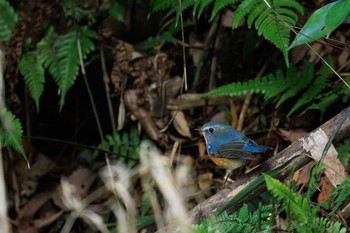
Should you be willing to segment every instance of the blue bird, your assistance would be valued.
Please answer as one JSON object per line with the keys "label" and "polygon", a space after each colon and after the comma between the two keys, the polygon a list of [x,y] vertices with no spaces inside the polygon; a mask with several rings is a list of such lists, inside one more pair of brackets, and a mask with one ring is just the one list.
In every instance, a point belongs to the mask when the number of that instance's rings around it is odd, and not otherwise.
{"label": "blue bird", "polygon": [[258,145],[252,140],[248,138],[242,133],[228,125],[220,123],[214,122],[208,122],[198,129],[203,136],[206,142],[207,151],[210,158],[215,164],[221,167],[228,169],[235,169],[244,166],[247,160],[252,160],[255,158],[254,153],[264,153],[274,148]]}

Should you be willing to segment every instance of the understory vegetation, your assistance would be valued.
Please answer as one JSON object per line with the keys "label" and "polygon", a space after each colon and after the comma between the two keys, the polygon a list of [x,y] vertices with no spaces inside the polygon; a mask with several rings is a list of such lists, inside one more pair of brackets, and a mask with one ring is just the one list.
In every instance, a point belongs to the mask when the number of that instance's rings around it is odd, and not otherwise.
{"label": "understory vegetation", "polygon": [[[176,232],[212,233],[226,232],[350,232],[350,143],[349,136],[350,52],[349,37],[350,1],[258,0],[129,0],[77,1],[71,0],[39,1],[18,1],[0,0],[0,140],[2,163],[0,181],[0,200],[6,202],[0,210],[0,220],[6,222],[0,232]],[[198,130],[205,122],[216,121],[231,125],[259,144],[274,148],[270,152],[260,155],[243,167],[225,175],[225,170],[212,163],[207,155],[205,143]]]}

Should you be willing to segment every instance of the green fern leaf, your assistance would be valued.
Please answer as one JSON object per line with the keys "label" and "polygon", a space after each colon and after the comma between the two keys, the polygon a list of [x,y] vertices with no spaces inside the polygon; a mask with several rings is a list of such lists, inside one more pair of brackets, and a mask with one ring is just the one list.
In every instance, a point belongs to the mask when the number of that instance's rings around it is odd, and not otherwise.
{"label": "green fern leaf", "polygon": [[152,0],[151,3],[151,7],[153,12],[157,12],[163,10],[171,8],[178,5],[179,4],[178,0]]}
{"label": "green fern leaf", "polygon": [[308,103],[310,103],[310,101],[314,99],[320,94],[322,90],[324,90],[328,83],[328,79],[330,78],[332,73],[328,66],[327,67],[324,63],[323,65],[320,74],[313,82],[310,86],[311,88],[306,89],[306,90],[293,107],[288,114],[288,117],[302,106]]}
{"label": "green fern leaf", "polygon": [[234,14],[232,25],[233,30],[234,29],[237,28],[240,22],[248,13],[253,11],[258,4],[259,6],[260,1],[254,0],[243,0],[242,2],[235,11]]}
{"label": "green fern leaf", "polygon": [[263,174],[265,179],[267,188],[277,200],[284,202],[287,212],[295,218],[298,222],[298,224],[307,224],[309,219],[308,216],[310,214],[311,210],[309,201],[296,193],[285,185],[279,181],[266,174]]}
{"label": "green fern leaf", "polygon": [[212,12],[210,20],[213,20],[220,10],[221,10],[226,7],[230,5],[232,5],[238,2],[240,0],[223,0],[219,1],[215,1]]}
{"label": "green fern leaf", "polygon": [[39,60],[37,52],[33,51],[31,51],[22,56],[19,66],[20,73],[21,73],[24,78],[24,80],[29,89],[30,93],[34,100],[36,105],[37,111],[39,111],[39,106],[40,98],[43,92],[44,88],[45,78],[44,73],[45,71],[43,66],[40,60]]}
{"label": "green fern leaf", "polygon": [[241,83],[241,82],[236,83],[232,83],[218,88],[203,94],[203,96],[222,95],[230,95],[228,96],[240,95],[250,93],[261,93],[265,95],[265,100],[268,100],[280,93],[281,93],[291,86],[292,82],[293,82],[296,75],[296,70],[294,66],[291,66],[287,71],[286,79],[281,71],[277,71],[275,75],[271,74],[261,77],[257,77],[256,79]]}
{"label": "green fern leaf", "polygon": [[286,64],[289,65],[288,51],[290,32],[289,26],[295,26],[298,19],[296,12],[303,13],[303,9],[301,5],[294,0],[272,0],[268,1],[269,7],[265,1],[253,0],[243,0],[234,13],[234,16],[232,24],[232,29],[237,28],[240,21],[247,15],[247,24],[249,28],[254,25],[259,35],[261,35],[277,47],[283,54]]}
{"label": "green fern leaf", "polygon": [[[288,53],[290,30],[286,24],[285,26],[285,22],[289,24],[289,26],[294,26],[297,21],[297,16],[291,9],[287,8],[279,3],[279,0],[275,0],[270,2],[272,8],[268,7],[265,2],[261,2],[260,6],[264,5],[264,9],[258,16],[255,22],[255,27],[257,30],[259,35],[263,35],[265,39],[266,39],[272,43],[283,53],[286,63],[289,64]],[[248,20],[252,16],[248,15]],[[263,7],[259,7],[260,9]]]}
{"label": "green fern leaf", "polygon": [[300,76],[300,77],[293,76],[289,77],[286,79],[290,80],[294,78],[295,82],[293,82],[288,91],[287,91],[283,94],[278,102],[277,101],[276,107],[278,107],[288,99],[295,96],[296,94],[308,86],[311,82],[314,76],[314,67],[311,63],[306,61],[304,64],[304,67]]}
{"label": "green fern leaf", "polygon": [[[199,18],[204,10],[204,8],[211,4],[214,0],[201,0],[203,1],[198,0],[197,2],[196,0],[193,6],[193,15],[196,15],[197,10],[198,10],[197,17],[198,18]],[[198,9],[199,8],[199,11]]]}
{"label": "green fern leaf", "polygon": [[51,64],[53,64],[56,59],[57,51],[57,40],[58,36],[55,32],[53,27],[50,27],[47,32],[45,36],[37,43],[36,48],[39,58],[40,62],[42,63],[45,69],[48,69]]}
{"label": "green fern leaf", "polygon": [[183,0],[181,3],[181,8],[180,10],[179,1],[178,3],[175,7],[176,11],[175,22],[175,27],[178,27],[180,20],[181,15],[183,11],[187,9],[194,4],[194,1],[192,0]]}
{"label": "green fern leaf", "polygon": [[16,24],[18,20],[18,17],[11,5],[5,0],[0,0],[0,42],[7,42],[11,37],[12,31]]}
{"label": "green fern leaf", "polygon": [[9,146],[12,147],[20,153],[26,160],[28,164],[29,164],[27,159],[25,155],[22,143],[22,135],[23,133],[21,124],[17,118],[10,112],[5,109],[6,108],[1,108],[0,111],[0,148]]}
{"label": "green fern leaf", "polygon": [[320,114],[321,118],[324,114],[325,110],[339,98],[339,95],[335,93],[330,92],[330,93],[325,94],[320,97],[320,102],[311,104],[309,107],[300,114],[301,115],[305,114],[308,110],[319,110],[320,112]]}
{"label": "green fern leaf", "polygon": [[[264,10],[267,7],[263,4],[260,4],[258,5],[252,9],[253,10],[249,13],[249,17],[247,19],[247,24],[249,28],[251,28],[254,22]],[[238,12],[238,9],[237,10]]]}
{"label": "green fern leaf", "polygon": [[57,39],[58,45],[58,49],[56,54],[52,58],[48,64],[50,73],[53,77],[59,88],[60,92],[60,110],[62,109],[67,92],[74,83],[78,75],[79,71],[80,63],[77,45],[79,39],[81,46],[82,58],[85,59],[90,51],[94,50],[94,45],[90,38],[95,37],[95,33],[87,28],[88,27],[84,27],[79,30],[73,30],[62,36]]}

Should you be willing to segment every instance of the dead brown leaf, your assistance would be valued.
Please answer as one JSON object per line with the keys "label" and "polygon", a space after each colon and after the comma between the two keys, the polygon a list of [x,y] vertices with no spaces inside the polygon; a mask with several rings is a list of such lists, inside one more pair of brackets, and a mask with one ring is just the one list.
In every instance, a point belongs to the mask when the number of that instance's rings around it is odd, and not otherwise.
{"label": "dead brown leaf", "polygon": [[172,111],[171,113],[173,117],[173,122],[174,126],[178,132],[179,133],[183,136],[190,138],[192,137],[189,126],[184,113],[182,112],[184,111]]}
{"label": "dead brown leaf", "polygon": [[333,190],[333,186],[329,180],[326,176],[322,176],[321,179],[321,191],[318,196],[317,200],[318,204],[320,204],[326,201],[329,197]]}
{"label": "dead brown leaf", "polygon": [[317,162],[313,161],[309,163],[295,172],[293,176],[293,180],[295,181],[297,185],[301,185],[300,191],[301,190],[306,187],[308,187],[308,186],[310,179],[311,170],[316,163]]}
{"label": "dead brown leaf", "polygon": [[158,129],[153,120],[149,112],[145,110],[145,109],[138,106],[138,99],[137,95],[136,90],[126,90],[124,96],[125,104],[126,106],[140,123],[142,127],[146,132],[153,140],[157,141],[161,138],[161,134]]}

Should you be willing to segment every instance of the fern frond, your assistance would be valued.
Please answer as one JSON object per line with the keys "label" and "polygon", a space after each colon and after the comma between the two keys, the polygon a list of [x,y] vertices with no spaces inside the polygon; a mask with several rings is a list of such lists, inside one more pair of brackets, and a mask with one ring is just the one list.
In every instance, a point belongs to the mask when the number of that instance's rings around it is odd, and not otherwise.
{"label": "fern frond", "polygon": [[313,82],[313,83],[309,86],[313,88],[308,88],[298,100],[296,104],[293,107],[288,114],[288,117],[302,106],[308,103],[310,103],[310,100],[314,99],[320,94],[322,90],[324,90],[328,83],[328,79],[330,78],[332,73],[328,66],[327,67],[324,63],[321,69],[320,74]]}
{"label": "fern frond", "polygon": [[58,43],[58,48],[57,53],[50,62],[49,67],[49,72],[53,77],[59,88],[60,92],[60,110],[63,107],[66,94],[75,81],[78,75],[79,71],[80,64],[77,43],[80,39],[83,60],[87,57],[88,53],[94,49],[94,45],[90,38],[95,37],[95,33],[86,27],[84,27],[79,30],[73,30],[64,35],[59,37],[57,41]]}
{"label": "fern frond", "polygon": [[14,10],[7,0],[0,0],[0,42],[7,42],[11,37],[12,31],[16,24],[18,20],[18,17]]}
{"label": "fern frond", "polygon": [[334,214],[340,207],[344,202],[345,200],[349,199],[350,195],[350,177],[347,177],[341,184],[337,186],[335,190],[334,189],[327,201],[321,204],[324,208],[329,209],[330,205],[332,204],[333,206],[332,211],[327,215],[329,216],[333,216]]}
{"label": "fern frond", "polygon": [[331,92],[325,94],[320,97],[320,102],[311,104],[309,107],[300,114],[301,115],[305,114],[308,110],[319,110],[320,112],[320,114],[321,118],[324,114],[325,110],[339,98],[339,95],[335,93]]}
{"label": "fern frond", "polygon": [[298,224],[307,224],[309,220],[309,214],[311,213],[311,209],[309,201],[301,196],[297,194],[291,189],[279,181],[266,174],[263,174],[265,179],[267,188],[277,200],[281,201],[285,204],[286,210],[288,214],[293,216],[298,222]]}
{"label": "fern frond", "polygon": [[215,1],[212,12],[210,20],[213,20],[220,10],[221,10],[226,7],[230,5],[232,5],[236,3],[241,0],[223,0],[219,1]]}
{"label": "fern frond", "polygon": [[25,155],[22,143],[22,135],[23,133],[21,124],[17,118],[10,112],[5,109],[6,108],[1,108],[0,111],[0,148],[9,146],[14,148],[16,150],[28,161]]}
{"label": "fern frond", "polygon": [[39,111],[39,101],[44,89],[45,78],[44,73],[45,71],[43,66],[38,57],[38,55],[36,51],[31,51],[22,56],[21,60],[19,64],[19,68],[20,72],[24,78],[24,80],[35,102],[37,111]]}
{"label": "fern frond", "polygon": [[151,3],[151,8],[153,12],[157,12],[163,10],[171,8],[178,5],[179,4],[178,0],[152,0]]}
{"label": "fern frond", "polygon": [[180,21],[180,17],[183,11],[187,9],[194,4],[194,1],[192,0],[182,0],[181,3],[181,10],[180,8],[179,1],[176,2],[178,3],[175,7],[176,11],[175,22],[175,27],[177,27]]}
{"label": "fern frond", "polygon": [[278,102],[277,101],[276,107],[278,107],[288,99],[294,96],[299,92],[308,86],[311,82],[314,76],[314,68],[313,64],[307,61],[305,61],[303,70],[302,71],[299,77],[295,76],[287,77],[288,80],[294,79],[295,80],[290,87],[288,91],[287,91],[283,94]]}
{"label": "fern frond", "polygon": [[53,27],[50,27],[47,32],[45,36],[37,43],[36,48],[37,53],[39,57],[40,62],[43,64],[44,68],[48,69],[51,64],[55,61],[57,53],[57,40],[58,36],[55,32]]}
{"label": "fern frond", "polygon": [[[193,6],[193,15],[196,15],[197,10],[198,10],[197,17],[198,18],[199,18],[204,10],[204,8],[211,4],[214,0],[198,0],[197,2],[196,0]],[[198,9],[199,8],[199,11]]]}
{"label": "fern frond", "polygon": [[223,86],[208,92],[202,96],[223,95],[230,95],[228,96],[241,95],[251,93],[261,93],[265,95],[265,99],[267,100],[286,90],[294,82],[294,78],[296,75],[296,70],[294,66],[292,66],[287,70],[287,74],[288,75],[284,76],[281,70],[277,71],[275,75],[274,74],[270,74],[266,76],[261,77],[257,77],[256,79],[245,82],[241,82],[233,83]]}
{"label": "fern frond", "polygon": [[301,5],[294,0],[273,0],[267,1],[270,6],[267,5],[264,1],[254,0],[243,0],[234,13],[232,27],[237,28],[240,21],[247,15],[247,24],[249,28],[254,25],[259,35],[261,35],[277,47],[283,54],[286,64],[289,64],[288,51],[290,32],[290,27],[295,26],[298,19],[296,12],[303,13],[303,9]]}
{"label": "fern frond", "polygon": [[233,30],[234,29],[238,27],[239,23],[248,13],[253,11],[253,10],[260,2],[261,1],[253,0],[243,0],[242,2],[235,11],[234,14],[232,25]]}
{"label": "fern frond", "polygon": [[[136,126],[131,127],[130,132],[115,133],[111,135],[106,135],[104,141],[99,144],[98,148],[101,149],[111,151],[116,155],[117,155],[118,159],[124,160],[127,159],[127,167],[131,168],[136,165],[136,164],[139,159],[139,147],[141,140]],[[98,156],[98,151],[94,151],[94,156]]]}

